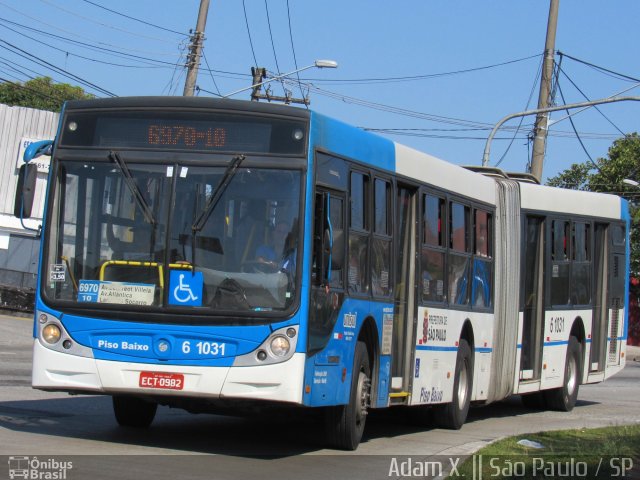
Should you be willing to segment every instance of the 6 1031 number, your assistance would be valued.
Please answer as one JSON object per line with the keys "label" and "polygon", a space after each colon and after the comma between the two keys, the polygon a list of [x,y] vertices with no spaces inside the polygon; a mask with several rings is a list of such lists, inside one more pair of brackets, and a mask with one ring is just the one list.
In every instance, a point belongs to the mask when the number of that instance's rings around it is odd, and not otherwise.
{"label": "6 1031 number", "polygon": [[[225,354],[226,344],[224,343],[204,341],[193,342],[195,348],[194,352],[201,356],[224,356]],[[182,344],[182,351],[186,356],[192,352],[192,341],[184,341]]]}

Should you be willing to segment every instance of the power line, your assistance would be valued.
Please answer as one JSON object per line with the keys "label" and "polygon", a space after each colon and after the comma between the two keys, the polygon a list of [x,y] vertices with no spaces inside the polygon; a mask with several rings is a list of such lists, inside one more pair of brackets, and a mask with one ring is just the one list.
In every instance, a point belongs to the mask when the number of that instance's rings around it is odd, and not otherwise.
{"label": "power line", "polygon": [[[80,34],[76,31],[70,31],[27,14],[8,5],[4,2],[0,0],[0,5],[1,5],[17,14],[39,23],[45,26],[49,29],[56,30],[68,34],[85,41],[93,42],[96,44],[128,51],[149,54],[164,56],[175,56],[175,53],[149,51],[124,47],[103,42]],[[8,20],[9,19],[2,19],[6,22],[43,34],[54,36],[54,35],[41,29],[39,29]],[[74,40],[68,40],[78,43],[81,43]]]}
{"label": "power line", "polygon": [[[135,68],[139,69],[150,68],[171,68],[169,65],[173,66],[173,64],[163,65],[149,65],[145,66],[141,65],[121,64],[84,56],[49,44],[43,44],[45,46],[52,49],[66,54],[71,56],[95,63],[99,63],[107,65],[128,68]],[[13,29],[5,25],[0,24],[0,26],[26,38],[34,41],[40,44],[43,43],[35,38]],[[93,49],[93,47],[89,47],[87,48]],[[1,22],[4,19],[0,19]]]}
{"label": "power line", "polygon": [[469,73],[496,68],[525,61],[542,56],[541,54],[536,54],[503,62],[477,67],[437,73],[394,77],[363,78],[351,79],[338,79],[332,80],[313,78],[304,78],[303,81],[308,82],[312,81],[322,83],[326,85],[334,85],[349,84],[353,85],[364,84],[387,83],[418,81],[422,80]]}
{"label": "power line", "polygon": [[267,0],[265,0],[265,7],[268,26],[271,43],[275,61],[276,67],[278,74],[282,73],[278,63],[278,61],[276,51],[273,35],[270,19],[268,5]]}
{"label": "power line", "polygon": [[[5,60],[1,63],[4,63],[6,65],[11,65],[11,68],[16,69],[15,67],[17,66],[34,74],[41,77],[46,77],[47,75],[34,70],[24,66],[16,62],[15,60],[0,56],[0,60]],[[31,79],[35,78],[23,72],[21,72],[23,75]]]}
{"label": "power line", "polygon": [[[357,84],[407,82],[412,81],[416,81],[446,76],[450,76],[495,68],[506,65],[521,62],[532,59],[537,57],[541,57],[541,53],[536,55],[528,56],[495,64],[472,68],[431,74],[425,74],[409,76],[395,77],[364,78],[354,79],[343,79],[331,80],[315,78],[300,78],[301,83],[306,84],[310,82],[316,82],[325,85]],[[228,72],[217,70],[212,71],[229,75],[247,77],[247,74],[232,72]],[[275,66],[279,69],[277,60]]]}
{"label": "power line", "polygon": [[[587,101],[592,101],[577,85],[568,75],[563,69],[558,69],[576,89]],[[598,106],[593,107],[619,132],[624,136],[627,134],[621,130],[615,123],[606,116]]]}
{"label": "power line", "polygon": [[0,46],[0,48],[4,48],[16,54],[15,50],[32,58],[26,58],[29,60],[42,66],[46,66],[54,69],[57,73],[66,77],[80,82],[84,85],[94,89],[109,96],[114,97],[117,95],[101,87],[67,71],[50,63],[0,38],[0,42],[9,46],[5,47]]}
{"label": "power line", "polygon": [[112,25],[107,24],[79,14],[71,10],[66,9],[60,6],[53,3],[49,0],[39,0],[43,3],[47,4],[68,14],[82,19],[101,26],[107,28],[121,32],[130,35],[142,38],[169,43],[174,43],[164,38],[155,37],[144,35],[134,32],[116,27]]}
{"label": "power line", "polygon": [[[592,158],[578,133],[576,128],[572,117],[569,117],[570,122],[572,127],[579,142],[583,150],[591,162],[595,167],[599,172],[600,169],[596,162]],[[560,85],[558,81],[557,85],[563,104],[567,105]],[[568,111],[567,109],[567,113],[569,113]],[[589,101],[591,100],[586,99]]]}
{"label": "power line", "polygon": [[[269,12],[267,0],[265,0],[265,8],[270,38],[272,48],[275,62],[278,75],[281,71],[278,61],[272,29],[271,25]],[[280,82],[285,90],[286,90],[284,83],[281,79]]]}
{"label": "power line", "polygon": [[[178,70],[181,65],[177,63],[174,68],[170,79],[166,86],[163,88],[162,93],[166,92],[164,91],[166,90],[168,94],[171,91],[176,74]],[[181,56],[179,60],[183,60],[181,59],[184,58],[186,63],[186,57],[185,53],[187,48],[186,44],[182,44]],[[182,71],[182,68],[179,69]]]}
{"label": "power line", "polygon": [[572,56],[562,52],[558,51],[558,55],[564,56],[570,59],[588,66],[600,71],[608,73],[620,78],[634,82],[640,82],[640,79],[616,72],[612,70],[602,67],[596,65],[592,63],[584,61]]}
{"label": "power line", "polygon": [[[386,112],[414,118],[436,122],[469,127],[492,128],[493,124],[460,119],[419,112],[369,101],[333,92],[316,86],[312,84],[306,84],[306,87],[321,95],[344,102]],[[284,81],[291,84],[297,83],[290,79],[284,78]]]}
{"label": "power line", "polygon": [[[289,33],[291,45],[294,60],[294,64],[297,71],[299,69],[295,49],[292,30],[291,18],[291,14],[290,9],[289,0],[286,0]],[[298,85],[300,89],[301,97],[304,98],[305,96],[302,89],[302,84],[300,80],[299,72],[296,72],[297,79]]]}
{"label": "power line", "polygon": [[[525,110],[528,110],[530,104],[534,94],[539,78],[541,78],[541,72],[543,64],[543,59],[541,55],[541,57],[538,68],[535,75],[534,80],[528,99]],[[525,117],[520,117],[520,119],[511,141],[505,150],[505,151],[495,166],[497,167],[503,162],[511,148],[516,138],[517,133],[522,125]]]}
{"label": "power line", "polygon": [[[573,112],[569,113],[564,117],[554,121],[551,123],[554,125],[574,116],[589,109],[593,107],[593,105],[578,109]],[[615,93],[606,98],[612,98],[617,97],[629,91],[640,87],[640,82],[627,88]]]}
{"label": "power line", "polygon": [[[155,67],[159,65],[167,67],[174,67],[175,63],[155,59],[132,54],[94,45],[89,45],[85,42],[81,42],[64,36],[54,34],[49,32],[41,31],[19,23],[8,20],[0,16],[0,22],[8,23],[33,32],[39,34],[54,38],[58,40],[76,45],[82,48],[88,49],[92,51],[106,52],[111,55],[121,58],[131,58],[139,61],[148,62],[152,62],[156,65],[150,65]],[[37,42],[42,43],[42,42],[19,31],[12,29],[5,25],[1,25],[5,28]]]}
{"label": "power line", "polygon": [[212,80],[218,96],[221,96],[217,83],[214,77],[207,58],[206,56],[205,49],[203,49],[203,57],[207,66],[207,68]]}
{"label": "power line", "polygon": [[246,9],[245,0],[242,0],[245,21],[249,40],[250,46],[254,60],[254,64],[257,68],[258,64],[254,48],[251,35],[250,30],[247,13]]}
{"label": "power line", "polygon": [[129,19],[152,27],[165,31],[179,35],[186,36],[184,37],[189,37],[189,35],[184,33],[167,28],[136,18],[108,8],[104,6],[89,0],[81,0],[83,1],[97,7],[115,14]]}
{"label": "power line", "polygon": [[[471,128],[452,129],[424,128],[384,128],[358,127],[367,131],[392,135],[425,138],[436,138],[462,140],[481,140],[486,141],[487,136],[453,135],[443,135],[429,132],[458,132],[481,131],[489,131],[491,128],[479,128],[475,129]],[[586,138],[611,141],[620,137],[618,135],[594,133],[580,133],[582,138]],[[549,136],[559,138],[575,138],[575,132],[561,131],[549,131]],[[518,134],[530,129],[532,125],[526,125],[522,128],[514,127],[506,127],[502,129],[506,131],[513,130]],[[516,136],[516,139],[527,140],[528,136],[523,135],[521,136]],[[508,140],[513,137],[501,137],[500,140]]]}

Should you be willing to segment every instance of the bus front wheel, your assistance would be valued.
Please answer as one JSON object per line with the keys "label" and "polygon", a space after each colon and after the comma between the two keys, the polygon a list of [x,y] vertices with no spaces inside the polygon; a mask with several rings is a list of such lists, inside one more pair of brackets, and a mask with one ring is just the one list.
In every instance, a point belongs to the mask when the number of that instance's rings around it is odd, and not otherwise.
{"label": "bus front wheel", "polygon": [[348,404],[327,408],[326,423],[328,441],[335,447],[346,450],[354,450],[358,447],[364,431],[368,407],[370,403],[371,371],[367,348],[364,342],[358,342],[356,346],[349,400]]}
{"label": "bus front wheel", "polygon": [[157,409],[157,404],[146,401],[135,397],[121,396],[112,396],[113,408],[116,419],[120,426],[140,428],[146,428],[150,426],[154,419]]}

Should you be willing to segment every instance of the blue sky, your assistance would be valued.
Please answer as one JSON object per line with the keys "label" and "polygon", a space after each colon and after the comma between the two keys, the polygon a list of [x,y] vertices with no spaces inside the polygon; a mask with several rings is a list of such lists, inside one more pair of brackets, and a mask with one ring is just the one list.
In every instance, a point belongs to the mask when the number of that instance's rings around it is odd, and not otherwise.
{"label": "blue sky", "polygon": [[[457,164],[480,164],[488,127],[509,113],[537,107],[539,73],[549,7],[547,0],[399,0],[395,2],[375,0],[244,0],[218,0],[212,0],[206,27],[205,54],[211,73],[201,70],[198,80],[200,95],[225,94],[251,84],[250,67],[256,64],[273,72],[288,72],[313,63],[317,59],[333,59],[339,63],[339,69],[309,69],[299,74],[304,83],[312,82],[310,108],[361,127],[375,129],[402,129],[396,134],[384,134],[395,140]],[[0,0],[0,77],[16,82],[44,73],[61,82],[76,83],[45,64],[35,64],[33,55],[118,96],[182,94],[184,82],[183,55],[189,31],[194,28],[200,0]],[[638,57],[640,8],[639,0],[561,0],[556,48],[568,56],[635,78],[640,78]],[[604,157],[610,144],[622,134],[640,130],[638,103],[627,102],[591,109],[571,117],[591,158]],[[603,98],[634,86],[637,82],[612,75],[564,56],[559,85],[567,103],[585,101],[576,86],[590,99]],[[545,178],[588,158],[564,113],[555,113],[548,144],[544,172]],[[492,148],[491,164],[509,171],[523,171],[531,154],[526,138],[534,117],[527,117],[515,137],[513,128],[500,133]],[[114,11],[179,33],[156,28],[105,10],[100,5]],[[283,95],[283,85],[272,82],[272,93]],[[115,56],[109,51],[84,48],[83,44],[130,55]],[[627,91],[627,95],[640,95],[640,87]],[[87,90],[100,96],[106,95],[87,86]],[[299,87],[287,85],[299,97]],[[248,99],[248,92],[233,98]],[[516,128],[518,120],[507,124]],[[563,103],[558,92],[556,102]]]}

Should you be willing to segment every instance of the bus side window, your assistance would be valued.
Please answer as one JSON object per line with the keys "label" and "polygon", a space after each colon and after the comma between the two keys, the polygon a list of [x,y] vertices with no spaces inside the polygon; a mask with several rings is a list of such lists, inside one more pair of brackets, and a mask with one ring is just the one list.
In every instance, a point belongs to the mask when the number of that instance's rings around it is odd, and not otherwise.
{"label": "bus side window", "polygon": [[388,296],[391,292],[391,280],[390,276],[391,266],[391,241],[392,223],[390,214],[392,210],[391,203],[391,182],[377,178],[374,183],[374,232],[372,243],[371,278],[372,292],[375,296]]}
{"label": "bus side window", "polygon": [[474,253],[473,272],[472,295],[472,302],[473,306],[484,308],[489,308],[492,304],[492,269],[493,263],[491,258],[492,254],[492,237],[493,225],[491,213],[476,208],[474,218]]}
{"label": "bus side window", "polygon": [[369,176],[358,172],[352,172],[350,185],[351,189],[350,194],[350,221],[348,263],[348,289],[350,293],[361,294],[368,294],[369,288],[367,277],[368,247],[369,237],[368,199],[369,197]]}
{"label": "bus side window", "polygon": [[444,198],[426,193],[423,197],[423,227],[421,260],[422,272],[421,278],[422,282],[421,288],[423,301],[442,302],[446,300],[444,287],[445,279],[445,258],[446,246],[445,242],[446,220],[446,203]]}
{"label": "bus side window", "polygon": [[468,305],[470,296],[470,287],[469,283],[470,279],[471,254],[470,243],[470,207],[456,202],[450,202],[450,229],[449,231],[450,245],[448,276],[448,286],[449,304],[462,305]]}

